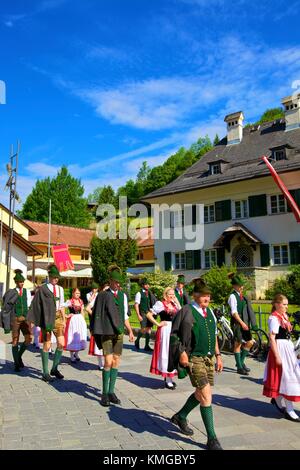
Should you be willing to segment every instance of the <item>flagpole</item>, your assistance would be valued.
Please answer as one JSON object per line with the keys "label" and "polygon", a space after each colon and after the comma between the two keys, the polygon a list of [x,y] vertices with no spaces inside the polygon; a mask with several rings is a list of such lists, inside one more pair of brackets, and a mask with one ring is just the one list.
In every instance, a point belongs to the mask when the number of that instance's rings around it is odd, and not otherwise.
{"label": "flagpole", "polygon": [[51,198],[49,201],[49,215],[48,232],[48,264],[50,263],[51,245]]}

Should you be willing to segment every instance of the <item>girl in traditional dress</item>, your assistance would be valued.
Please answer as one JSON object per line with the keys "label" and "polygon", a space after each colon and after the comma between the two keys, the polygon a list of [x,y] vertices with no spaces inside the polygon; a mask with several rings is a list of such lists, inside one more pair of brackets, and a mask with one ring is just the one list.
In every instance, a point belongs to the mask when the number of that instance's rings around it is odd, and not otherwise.
{"label": "girl in traditional dress", "polygon": [[287,314],[288,304],[288,300],[283,294],[277,294],[273,301],[271,314],[268,321],[270,344],[270,349],[265,370],[264,381],[263,395],[271,398],[271,402],[279,411],[283,413],[285,418],[291,421],[300,422],[300,420],[293,407],[293,402],[300,402],[300,369],[294,349],[293,343],[290,339],[290,334],[292,327]]}
{"label": "girl in traditional dress", "polygon": [[70,351],[71,362],[80,361],[78,351],[86,349],[87,329],[86,322],[84,316],[84,305],[82,299],[80,299],[80,290],[76,288],[72,292],[72,298],[66,302],[66,305],[69,309],[69,315],[67,315],[67,320],[65,332],[65,349]]}
{"label": "girl in traditional dress", "polygon": [[[156,335],[155,343],[150,370],[151,373],[164,377],[165,383],[165,387],[172,390],[176,389],[176,385],[171,379],[176,375],[177,371],[168,372],[168,368],[169,346],[172,320],[177,313],[181,308],[180,304],[176,298],[175,293],[173,288],[169,287],[164,290],[163,297],[163,301],[157,301],[147,314],[147,318],[158,327]],[[162,322],[158,323],[155,318],[158,314]]]}
{"label": "girl in traditional dress", "polygon": [[[89,353],[87,354],[98,357],[98,367],[101,372],[104,368],[104,359],[103,350],[98,348],[97,346],[93,335],[92,334],[90,338]],[[92,309],[99,291],[99,287],[98,284],[94,283],[92,285],[93,290],[88,294],[87,295],[88,302],[89,302],[86,308],[87,311],[90,317],[92,314]],[[102,290],[107,290],[110,286],[105,284]],[[98,286],[96,293],[95,290],[96,287],[93,287],[94,286]]]}

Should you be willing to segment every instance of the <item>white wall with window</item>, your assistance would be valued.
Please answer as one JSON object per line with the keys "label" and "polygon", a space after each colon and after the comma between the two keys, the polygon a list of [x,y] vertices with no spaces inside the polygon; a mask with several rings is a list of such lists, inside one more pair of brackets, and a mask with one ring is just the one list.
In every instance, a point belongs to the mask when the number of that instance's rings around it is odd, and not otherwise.
{"label": "white wall with window", "polygon": [[178,252],[174,254],[174,269],[179,270],[184,270],[186,267],[186,257],[185,252]]}
{"label": "white wall with window", "polygon": [[249,213],[248,206],[248,199],[244,199],[242,200],[238,200],[232,201],[232,210],[233,218],[236,219],[241,219],[248,218]]}
{"label": "white wall with window", "polygon": [[215,208],[214,204],[210,205],[205,205],[204,208],[204,223],[211,223],[215,222]]}
{"label": "white wall with window", "polygon": [[289,263],[289,249],[288,244],[279,244],[277,245],[272,245],[272,248],[271,261],[273,265],[288,265]]}
{"label": "white wall with window", "polygon": [[272,215],[273,214],[287,213],[287,204],[283,194],[278,194],[276,195],[270,195],[269,198],[269,208],[268,213]]}
{"label": "white wall with window", "polygon": [[204,253],[204,264],[203,268],[205,269],[209,269],[214,265],[216,265],[217,261],[217,255],[216,250],[205,250]]}

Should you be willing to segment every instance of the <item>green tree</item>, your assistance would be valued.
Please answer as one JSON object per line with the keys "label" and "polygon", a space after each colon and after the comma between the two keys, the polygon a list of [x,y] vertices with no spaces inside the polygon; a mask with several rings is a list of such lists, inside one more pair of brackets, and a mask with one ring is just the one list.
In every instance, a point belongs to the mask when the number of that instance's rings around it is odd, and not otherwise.
{"label": "green tree", "polygon": [[49,214],[49,201],[51,198],[51,219],[53,223],[60,224],[70,225],[78,227],[89,227],[90,215],[87,209],[87,201],[83,196],[84,192],[84,188],[81,183],[80,179],[73,178],[65,165],[58,172],[56,177],[51,179],[48,177],[42,180],[37,181],[32,191],[26,199],[22,209],[18,214],[21,218],[35,221],[48,222]]}
{"label": "green tree", "polygon": [[276,294],[282,294],[286,296],[290,302],[295,304],[300,305],[300,265],[296,265],[291,267],[291,272],[286,275],[276,279],[273,284],[273,286],[265,292],[266,298],[272,300]]}
{"label": "green tree", "polygon": [[145,274],[149,282],[151,291],[152,291],[159,301],[163,299],[163,292],[165,288],[170,287],[175,287],[176,283],[177,276],[174,275],[169,272],[162,272],[158,271],[154,273],[147,273]]}
{"label": "green tree", "polygon": [[219,138],[218,134],[216,134],[214,139],[213,144],[215,146],[220,142],[220,138]]}
{"label": "green tree", "polygon": [[103,187],[97,187],[94,191],[87,196],[87,202],[92,203],[98,203],[101,194],[103,190]]}
{"label": "green tree", "polygon": [[91,264],[93,271],[93,278],[101,284],[103,284],[108,281],[108,267],[113,264],[117,264],[120,268],[124,276],[129,266],[134,266],[135,264],[137,253],[137,246],[136,241],[130,238],[124,240],[122,239],[109,239],[109,238],[102,240],[95,236],[91,242]]}
{"label": "green tree", "polygon": [[101,204],[111,204],[115,207],[117,207],[117,201],[115,192],[113,188],[109,185],[108,186],[104,186],[99,196],[98,202],[99,206]]}

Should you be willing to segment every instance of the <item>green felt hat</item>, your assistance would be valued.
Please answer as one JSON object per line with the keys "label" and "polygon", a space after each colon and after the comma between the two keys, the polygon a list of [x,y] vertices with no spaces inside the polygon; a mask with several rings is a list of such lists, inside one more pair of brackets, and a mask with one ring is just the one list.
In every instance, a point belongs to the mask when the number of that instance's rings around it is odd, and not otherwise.
{"label": "green felt hat", "polygon": [[203,295],[210,295],[211,293],[211,291],[203,279],[199,278],[193,280],[194,287],[193,288],[193,293],[195,293]]}
{"label": "green felt hat", "polygon": [[61,276],[57,267],[55,264],[50,264],[52,265],[49,265],[47,270],[50,278],[60,278]]}
{"label": "green felt hat", "polygon": [[246,283],[245,282],[241,276],[237,274],[233,273],[229,273],[228,276],[231,281],[232,286],[233,285],[242,286]]}
{"label": "green felt hat", "polygon": [[93,289],[98,289],[99,287],[98,283],[94,282],[92,282],[91,287]]}
{"label": "green felt hat", "polygon": [[140,280],[140,284],[142,285],[146,285],[150,283],[149,282],[147,278],[143,278]]}
{"label": "green felt hat", "polygon": [[17,269],[14,271],[15,273],[14,281],[17,283],[18,282],[24,282],[25,280],[25,278],[22,273],[22,270],[18,269]]}
{"label": "green felt hat", "polygon": [[185,282],[185,276],[182,274],[180,274],[179,276],[178,274],[177,283],[180,283],[185,284],[186,280]]}
{"label": "green felt hat", "polygon": [[117,270],[113,270],[110,274],[110,279],[115,281],[120,282],[122,281],[122,277],[121,273]]}

